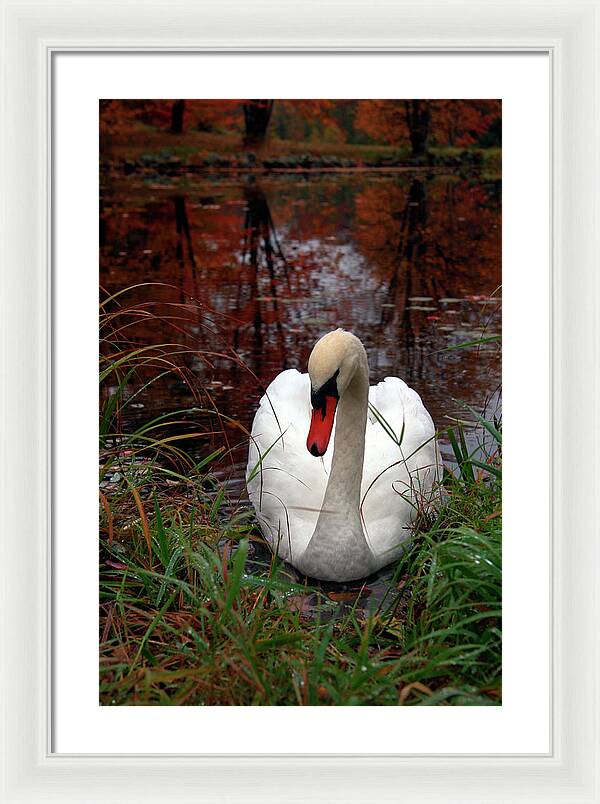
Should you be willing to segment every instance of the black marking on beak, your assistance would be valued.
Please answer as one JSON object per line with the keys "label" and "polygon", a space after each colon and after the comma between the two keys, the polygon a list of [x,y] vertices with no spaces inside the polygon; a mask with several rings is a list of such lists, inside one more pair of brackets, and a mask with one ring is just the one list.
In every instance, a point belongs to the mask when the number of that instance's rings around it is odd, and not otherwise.
{"label": "black marking on beak", "polygon": [[325,420],[326,410],[326,397],[329,396],[339,400],[339,394],[336,380],[339,373],[339,368],[332,377],[328,380],[316,391],[311,389],[311,404],[313,409],[321,411],[322,420]]}

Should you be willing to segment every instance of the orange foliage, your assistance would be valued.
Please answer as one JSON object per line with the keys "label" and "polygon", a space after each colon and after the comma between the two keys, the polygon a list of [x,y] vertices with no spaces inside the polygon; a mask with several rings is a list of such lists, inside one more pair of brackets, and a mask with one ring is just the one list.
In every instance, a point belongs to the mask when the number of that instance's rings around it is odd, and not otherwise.
{"label": "orange foliage", "polygon": [[[501,100],[421,100],[421,104],[428,106],[430,114],[429,136],[438,144],[462,146],[472,144],[476,138],[486,132],[490,126],[501,114]],[[374,139],[395,145],[403,145],[409,142],[410,136],[406,105],[408,101],[396,100],[368,100],[359,102],[356,126]]]}
{"label": "orange foliage", "polygon": [[[462,146],[471,144],[488,130],[501,113],[501,100],[376,100],[282,99],[263,103],[274,104],[277,120],[284,125],[286,138],[302,140],[315,130],[318,137],[328,136],[340,141],[348,141],[354,131],[369,135],[374,141],[398,145],[405,145],[417,136],[434,143]],[[173,124],[175,106],[181,103],[183,131],[191,130],[244,133],[244,108],[258,102],[245,100],[133,100],[100,100],[100,125],[102,134],[126,132],[140,122],[168,131]],[[425,129],[420,134],[418,127]]]}
{"label": "orange foliage", "polygon": [[[100,121],[101,131],[107,134],[127,131],[135,122],[144,123],[160,128],[167,129],[171,127],[174,100],[102,100],[100,104]],[[243,130],[242,100],[192,100],[184,100],[184,128],[203,130]]]}

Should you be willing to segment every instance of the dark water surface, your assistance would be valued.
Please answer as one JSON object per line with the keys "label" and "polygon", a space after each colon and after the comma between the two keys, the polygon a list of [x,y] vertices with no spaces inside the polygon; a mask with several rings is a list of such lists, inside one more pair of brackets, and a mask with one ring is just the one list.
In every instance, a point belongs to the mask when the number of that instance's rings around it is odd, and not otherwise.
{"label": "dark water surface", "polygon": [[[455,418],[470,418],[457,399],[491,415],[497,410],[501,367],[497,342],[474,349],[443,351],[463,343],[500,333],[501,235],[501,182],[428,173],[367,171],[351,173],[187,176],[176,178],[104,177],[101,193],[100,283],[109,294],[140,283],[161,283],[141,287],[121,297],[123,304],[143,303],[163,317],[136,324],[134,338],[139,342],[177,344],[185,353],[183,361],[200,388],[206,388],[219,411],[249,429],[262,390],[284,367],[305,371],[310,349],[321,334],[340,325],[355,332],[366,346],[373,384],[392,374],[401,377],[420,394],[439,429]],[[126,427],[132,427],[159,414],[198,404],[186,384],[171,377],[153,384],[126,408]],[[239,429],[228,430],[230,445],[241,445],[219,468],[232,487],[242,490],[246,440]],[[197,456],[208,455],[220,443],[217,435],[195,438],[191,448]],[[442,453],[449,458],[449,448],[442,440]],[[219,429],[207,424],[207,433]]]}

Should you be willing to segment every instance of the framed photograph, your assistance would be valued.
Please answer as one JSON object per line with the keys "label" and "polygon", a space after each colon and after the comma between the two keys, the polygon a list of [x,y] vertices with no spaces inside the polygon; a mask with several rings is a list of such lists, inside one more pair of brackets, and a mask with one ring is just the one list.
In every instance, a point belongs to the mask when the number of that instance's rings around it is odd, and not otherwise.
{"label": "framed photograph", "polygon": [[281,801],[283,789],[293,801],[598,801],[596,728],[598,709],[597,393],[598,109],[595,80],[598,3],[457,3],[360,5],[332,0],[316,9],[304,3],[220,4],[3,3],[2,177],[2,320],[4,324],[2,564],[3,801]]}

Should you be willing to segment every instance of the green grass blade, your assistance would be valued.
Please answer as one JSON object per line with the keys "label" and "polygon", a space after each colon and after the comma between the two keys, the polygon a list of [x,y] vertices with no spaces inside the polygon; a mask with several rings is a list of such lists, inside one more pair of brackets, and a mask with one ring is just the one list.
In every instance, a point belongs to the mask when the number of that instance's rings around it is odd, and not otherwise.
{"label": "green grass blade", "polygon": [[248,549],[249,543],[247,539],[242,539],[239,543],[233,559],[231,573],[229,577],[229,586],[225,603],[225,610],[229,611],[232,607],[239,594],[243,574],[248,553]]}

